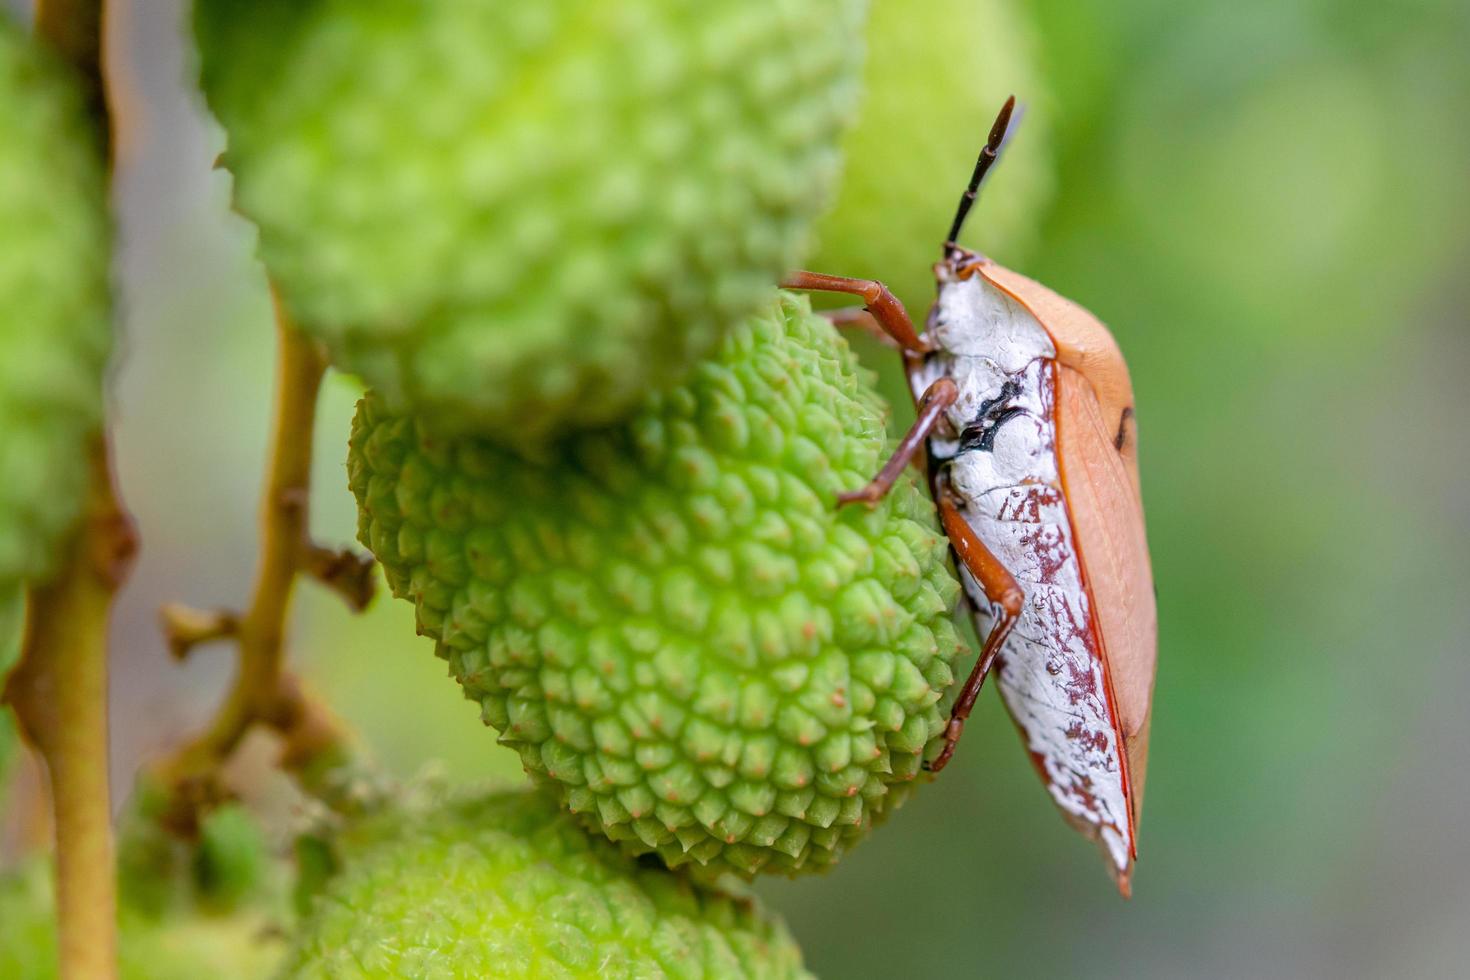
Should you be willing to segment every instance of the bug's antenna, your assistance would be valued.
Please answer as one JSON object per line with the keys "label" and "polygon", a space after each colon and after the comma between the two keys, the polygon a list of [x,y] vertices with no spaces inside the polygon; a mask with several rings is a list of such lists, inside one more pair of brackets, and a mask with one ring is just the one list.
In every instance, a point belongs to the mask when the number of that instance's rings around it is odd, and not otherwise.
{"label": "bug's antenna", "polygon": [[961,198],[948,235],[943,244],[944,253],[947,258],[959,249],[957,243],[960,232],[977,195],[978,189],[985,175],[998,157],[999,150],[1007,132],[1015,105],[1015,98],[1013,94],[1006,101],[999,112],[992,127],[986,144],[980,152],[967,188]]}

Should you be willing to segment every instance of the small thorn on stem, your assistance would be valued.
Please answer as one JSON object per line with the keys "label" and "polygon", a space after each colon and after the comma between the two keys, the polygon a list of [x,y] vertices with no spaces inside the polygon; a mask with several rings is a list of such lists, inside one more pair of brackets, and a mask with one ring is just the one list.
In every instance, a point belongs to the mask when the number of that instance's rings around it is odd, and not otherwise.
{"label": "small thorn on stem", "polygon": [[166,641],[173,659],[181,662],[187,660],[195,647],[205,643],[237,636],[240,625],[240,617],[235,612],[223,610],[204,611],[176,603],[167,603],[160,608],[159,615]]}
{"label": "small thorn on stem", "polygon": [[372,558],[349,549],[334,549],[307,542],[302,564],[303,571],[336,593],[355,611],[364,611],[374,598],[376,586],[374,571],[375,563]]}

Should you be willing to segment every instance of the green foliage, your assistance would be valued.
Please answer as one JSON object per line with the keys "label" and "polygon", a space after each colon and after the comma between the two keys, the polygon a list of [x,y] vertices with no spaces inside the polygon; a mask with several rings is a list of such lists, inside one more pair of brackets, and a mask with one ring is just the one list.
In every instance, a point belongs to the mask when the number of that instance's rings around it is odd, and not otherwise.
{"label": "green foliage", "polygon": [[440,801],[433,808],[391,814],[358,831],[346,868],[331,880],[303,926],[283,975],[294,978],[377,978],[422,977],[500,980],[581,976],[805,978],[800,952],[782,924],[753,901],[702,890],[683,878],[628,857],[606,842],[590,837],[548,799],[523,790]]}
{"label": "green foliage", "polygon": [[860,0],[790,0],[754,5],[729,0],[700,4],[645,0],[618,3],[359,0],[256,4],[200,0],[195,9],[205,92],[228,133],[227,164],[235,175],[236,205],[260,230],[260,255],[298,324],[326,342],[339,366],[362,375],[389,402],[526,447],[560,431],[615,421],[631,413],[649,390],[673,384],[717,344],[724,329],[759,306],[774,281],[800,259],[808,228],[837,174],[838,140],[855,104],[862,45]]}
{"label": "green foliage", "polygon": [[226,803],[209,811],[201,820],[197,840],[184,841],[165,829],[160,820],[169,801],[163,787],[147,776],[140,778],[119,822],[119,884],[123,905],[154,917],[197,910],[219,915],[284,898],[281,869],[271,856],[263,831],[255,817],[240,803]]}
{"label": "green foliage", "polygon": [[[119,836],[119,964],[121,980],[259,980],[272,975],[285,950],[280,894],[283,868],[272,863],[257,823],[240,805],[227,805],[208,815],[198,844],[188,845],[166,834],[155,822],[161,794],[144,782],[126,808]],[[37,856],[0,875],[0,977],[22,980],[49,980],[57,976],[55,901],[50,862]]]}
{"label": "green foliage", "polygon": [[[109,236],[102,172],[80,94],[62,68],[8,18],[0,15],[0,257],[0,428],[0,601],[8,601],[19,583],[51,573],[60,540],[80,512],[87,481],[87,441],[100,421],[103,372],[110,346],[108,274]],[[0,649],[14,643],[14,627],[0,623]]]}
{"label": "green foliage", "polygon": [[[257,913],[241,912],[226,916],[176,913],[157,918],[125,907],[119,921],[119,972],[122,980],[262,980],[273,975],[285,946],[269,920]],[[15,871],[0,874],[0,976],[17,980],[52,980],[58,976],[54,898],[49,862],[35,859]]]}
{"label": "green foliage", "polygon": [[208,814],[201,824],[199,845],[191,863],[192,878],[205,906],[226,911],[239,907],[262,887],[268,864],[266,844],[259,827],[245,808],[238,804],[229,804]]}
{"label": "green foliage", "polygon": [[998,109],[1009,94],[1015,94],[1023,108],[1023,122],[1005,152],[963,239],[1008,263],[1032,251],[1051,193],[1053,180],[1048,93],[1034,57],[1034,33],[1027,17],[1008,0],[873,0],[867,31],[868,55],[860,115],[843,142],[844,169],[836,204],[817,226],[818,249],[806,265],[819,272],[884,280],[920,323],[933,299],[932,263],[937,260],[958,201]]}
{"label": "green foliage", "polygon": [[448,438],[370,394],[359,407],[349,457],[350,483],[360,505],[359,537],[380,559],[394,594],[414,600],[420,630],[434,638],[456,677],[535,778],[586,821],[636,852],[656,851],[671,866],[692,864],[713,872],[800,871],[824,869],[906,797],[919,776],[923,754],[948,721],[941,699],[963,646],[949,619],[959,593],[927,494],[908,475],[877,508],[836,508],[837,493],[860,486],[882,465],[888,450],[882,405],[841,337],[798,296],[785,295],[733,330],[718,355],[700,366],[688,384],[651,400],[628,425],[575,438],[541,463],[525,463],[476,438]]}

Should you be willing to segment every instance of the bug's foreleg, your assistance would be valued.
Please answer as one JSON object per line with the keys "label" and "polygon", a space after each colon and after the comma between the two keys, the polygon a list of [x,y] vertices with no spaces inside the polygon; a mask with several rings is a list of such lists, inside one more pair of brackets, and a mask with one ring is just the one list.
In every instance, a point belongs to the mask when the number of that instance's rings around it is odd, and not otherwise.
{"label": "bug's foreleg", "polygon": [[942,524],[960,561],[981,586],[988,600],[999,609],[975,665],[951,710],[951,719],[944,733],[944,746],[940,753],[927,767],[933,773],[943,769],[953,755],[964,726],[999,651],[1023,610],[1024,595],[1012,574],[983,543],[943,490],[936,495]]}
{"label": "bug's foreleg", "polygon": [[861,502],[874,505],[885,496],[947,411],[958,399],[958,389],[953,380],[943,377],[932,383],[920,399],[918,416],[890,458],[875,477],[860,490],[838,494],[838,506]]}
{"label": "bug's foreleg", "polygon": [[781,283],[782,288],[843,293],[860,297],[878,325],[904,350],[915,353],[926,353],[931,349],[918,335],[904,306],[881,282],[802,271],[789,274]]}

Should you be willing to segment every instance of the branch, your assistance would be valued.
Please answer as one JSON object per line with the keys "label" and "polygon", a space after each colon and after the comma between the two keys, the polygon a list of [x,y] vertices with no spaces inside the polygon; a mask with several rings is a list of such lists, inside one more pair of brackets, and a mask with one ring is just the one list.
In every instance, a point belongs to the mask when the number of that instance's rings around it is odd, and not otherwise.
{"label": "branch", "polygon": [[106,634],[112,597],[128,571],[137,545],[131,522],[121,508],[111,479],[108,444],[98,435],[90,452],[92,471],[87,510],[69,546],[59,576],[30,592],[22,658],[4,688],[29,741],[38,749],[49,776],[56,840],[57,905],[61,976],[93,978],[114,976],[116,905],[108,771]]}
{"label": "branch", "polygon": [[372,560],[318,546],[310,539],[307,527],[314,420],[325,363],[320,351],[290,323],[277,303],[278,346],[274,420],[260,519],[261,552],[250,605],[244,613],[198,611],[170,604],[161,611],[165,635],[174,657],[183,659],[200,643],[229,638],[235,642],[239,655],[237,674],[222,706],[206,729],[163,764],[162,772],[173,797],[167,820],[177,832],[193,834],[200,814],[226,795],[219,774],[247,733],[257,724],[274,731],[284,742],[280,765],[310,787],[323,765],[339,764],[346,756],[346,733],[331,712],[308,694],[284,665],[283,640],[291,598],[298,575],[311,575],[345,598],[354,609],[363,609],[373,597]]}
{"label": "branch", "polygon": [[112,149],[111,119],[107,101],[103,67],[104,17],[103,0],[37,0],[35,15],[35,31],[75,72],[80,83],[96,135],[110,168]]}
{"label": "branch", "polygon": [[[38,750],[47,770],[55,829],[59,975],[67,980],[116,976],[116,894],[108,771],[107,630],[113,596],[129,571],[138,539],[114,485],[110,448],[103,425],[88,448],[89,484],[85,511],[64,550],[63,564],[53,580],[30,589],[21,659],[4,684],[4,699],[12,704],[25,734]],[[110,173],[113,149],[102,62],[103,12],[101,0],[38,0],[35,31],[77,72],[93,125],[97,149]]]}

